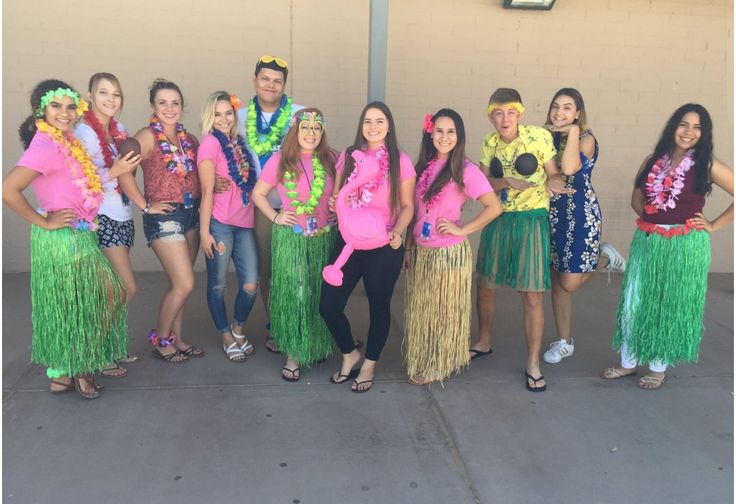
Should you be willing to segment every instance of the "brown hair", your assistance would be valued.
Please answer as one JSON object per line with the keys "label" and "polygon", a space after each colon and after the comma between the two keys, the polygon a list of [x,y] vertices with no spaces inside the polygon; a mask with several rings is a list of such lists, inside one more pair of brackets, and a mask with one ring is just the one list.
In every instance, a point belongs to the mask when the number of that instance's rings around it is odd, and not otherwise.
{"label": "brown hair", "polygon": [[[293,176],[295,180],[298,180],[302,170],[298,169],[300,153],[300,148],[298,140],[299,121],[298,116],[303,113],[315,113],[325,117],[320,110],[314,107],[309,107],[296,112],[294,116],[294,123],[289,129],[282,144],[281,151],[281,156],[278,169],[277,179],[283,183],[285,173],[288,172]],[[336,152],[329,145],[326,129],[323,122],[323,131],[320,142],[314,151],[330,177],[335,178],[335,172]]]}

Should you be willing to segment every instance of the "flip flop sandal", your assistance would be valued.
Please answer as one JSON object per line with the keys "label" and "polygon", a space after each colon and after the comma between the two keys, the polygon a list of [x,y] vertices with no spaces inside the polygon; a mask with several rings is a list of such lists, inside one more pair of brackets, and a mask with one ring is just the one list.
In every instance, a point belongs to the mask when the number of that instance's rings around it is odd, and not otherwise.
{"label": "flip flop sandal", "polygon": [[228,346],[223,343],[223,349],[229,361],[238,363],[245,362],[246,358],[245,355],[239,346],[237,342],[233,342]]}
{"label": "flip flop sandal", "polygon": [[187,362],[189,359],[188,357],[179,351],[174,352],[170,354],[165,355],[154,349],[152,352],[154,357],[167,363],[174,364],[179,364]]}
{"label": "flip flop sandal", "polygon": [[649,390],[656,390],[660,388],[664,383],[666,377],[659,378],[655,376],[649,375],[645,375],[639,379],[638,385],[640,389]]}
{"label": "flip flop sandal", "polygon": [[128,372],[126,369],[121,367],[116,363],[115,367],[107,368],[100,371],[100,374],[107,377],[116,378],[122,378],[127,376]]}
{"label": "flip flop sandal", "polygon": [[178,351],[190,358],[199,358],[204,357],[205,351],[193,345],[192,345],[184,349]]}
{"label": "flip flop sandal", "polygon": [[479,350],[475,349],[471,349],[468,351],[472,354],[470,360],[472,360],[489,355],[493,353],[493,349],[488,349],[490,350],[486,352]]}
{"label": "flip flop sandal", "polygon": [[[359,382],[355,379],[354,378],[353,382],[356,387],[355,389],[351,387],[351,391],[354,393],[363,393],[367,392],[372,389],[373,383],[373,379],[366,380]],[[357,388],[364,384],[371,384],[366,388],[363,389]]]}
{"label": "flip flop sandal", "polygon": [[409,384],[420,386],[425,385],[427,385],[431,383],[431,381],[425,378],[409,378],[408,381]]}
{"label": "flip flop sandal", "polygon": [[348,375],[339,374],[337,379],[334,378],[334,375],[331,375],[329,379],[330,383],[337,384],[341,384],[346,382],[351,379],[357,378],[360,372],[360,368],[350,370]]}
{"label": "flip flop sandal", "polygon": [[127,364],[136,362],[138,360],[138,356],[132,354],[128,354],[125,358],[119,360],[118,363],[120,363]]}
{"label": "flip flop sandal", "polygon": [[613,380],[623,378],[629,376],[635,376],[636,374],[635,368],[632,372],[626,373],[622,372],[621,370],[615,367],[610,367],[603,370],[600,374],[600,378],[607,380]]}
{"label": "flip flop sandal", "polygon": [[59,389],[50,389],[50,393],[55,394],[61,394],[74,391],[75,387],[73,378],[69,383],[65,383],[59,380],[55,379],[50,379],[52,384],[60,386],[65,388]]}
{"label": "flip flop sandal", "polygon": [[540,374],[539,378],[535,378],[525,371],[526,379],[526,387],[528,391],[535,392],[541,392],[546,390],[546,384],[540,387],[534,387],[530,386],[529,381],[530,379],[535,385],[540,381],[544,380],[544,376]]}
{"label": "flip flop sandal", "polygon": [[279,354],[281,354],[280,350],[279,350],[277,345],[273,338],[274,337],[267,337],[265,341],[265,346],[268,351],[272,353]]}
{"label": "flip flop sandal", "polygon": [[[93,379],[90,375],[86,377],[78,377],[74,379],[75,388],[77,392],[82,398],[90,400],[98,398],[100,396],[99,387],[95,384]],[[80,381],[81,379],[88,380],[92,385],[95,391],[91,392],[86,392],[81,388]]]}
{"label": "flip flop sandal", "polygon": [[[300,368],[298,367],[291,369],[285,366],[282,369],[282,371],[286,371],[291,373],[291,377],[287,377],[282,372],[282,379],[288,382],[295,382],[299,381],[300,377]],[[296,374],[299,373],[299,375]]]}

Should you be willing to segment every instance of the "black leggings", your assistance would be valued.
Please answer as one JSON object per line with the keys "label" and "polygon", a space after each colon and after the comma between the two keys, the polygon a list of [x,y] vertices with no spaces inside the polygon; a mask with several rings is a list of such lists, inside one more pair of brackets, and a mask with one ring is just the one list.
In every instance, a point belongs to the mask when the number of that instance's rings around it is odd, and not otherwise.
{"label": "black leggings", "polygon": [[[395,284],[402,267],[404,253],[403,246],[395,250],[388,245],[380,248],[371,250],[355,250],[343,267],[343,284],[337,288],[323,281],[321,290],[320,313],[342,353],[347,354],[353,351],[355,347],[350,325],[345,314],[345,308],[350,295],[362,276],[369,304],[370,322],[367,340],[365,357],[370,360],[377,361],[388,337],[390,325],[390,304]],[[344,242],[339,235],[329,263],[333,263],[342,250]]]}

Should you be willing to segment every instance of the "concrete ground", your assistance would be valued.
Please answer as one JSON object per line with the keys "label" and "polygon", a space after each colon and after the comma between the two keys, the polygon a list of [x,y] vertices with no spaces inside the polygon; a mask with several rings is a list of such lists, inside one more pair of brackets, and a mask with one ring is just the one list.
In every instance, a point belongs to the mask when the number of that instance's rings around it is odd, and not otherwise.
{"label": "concrete ground", "polygon": [[[125,379],[100,379],[107,386],[100,400],[84,401],[75,394],[50,395],[43,369],[28,362],[31,333],[28,274],[3,274],[3,501],[9,503],[289,503],[633,503],[733,503],[733,274],[711,274],[700,363],[674,367],[660,391],[640,391],[633,377],[606,383],[597,374],[616,359],[609,347],[621,277],[599,275],[574,299],[576,355],[559,364],[543,366],[549,391],[535,395],[525,390],[523,376],[525,357],[519,296],[510,290],[500,296],[493,355],[474,361],[472,368],[442,385],[418,387],[407,384],[400,352],[403,324],[403,277],[396,289],[391,333],[372,392],[352,395],[348,385],[331,385],[327,377],[339,367],[339,355],[307,372],[294,385],[280,379],[281,356],[268,353],[263,346],[264,313],[259,301],[246,327],[257,346],[257,354],[244,365],[226,362],[206,309],[204,274],[200,274],[186,314],[186,339],[207,349],[207,357],[174,366],[153,359],[145,339],[167,281],[161,273],[138,273],[140,291],[130,310],[131,351],[141,357]],[[365,337],[368,304],[360,287],[351,300],[348,311],[357,337]],[[548,299],[544,347],[555,335]]]}

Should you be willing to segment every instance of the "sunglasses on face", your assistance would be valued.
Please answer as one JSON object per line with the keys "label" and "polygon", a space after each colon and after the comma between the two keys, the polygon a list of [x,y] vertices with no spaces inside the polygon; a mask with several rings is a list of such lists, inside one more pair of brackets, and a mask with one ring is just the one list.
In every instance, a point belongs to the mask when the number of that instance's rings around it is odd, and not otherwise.
{"label": "sunglasses on face", "polygon": [[259,60],[260,63],[268,64],[269,63],[274,62],[281,68],[288,69],[288,65],[286,61],[280,58],[268,55],[263,55]]}

